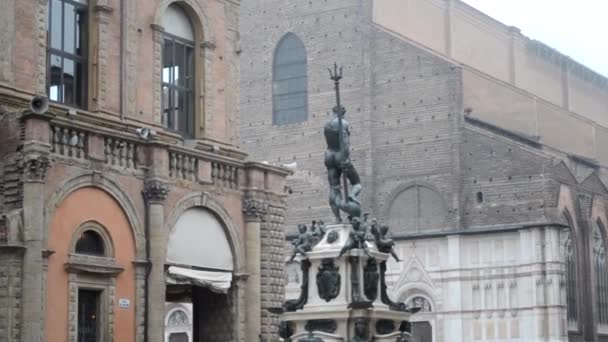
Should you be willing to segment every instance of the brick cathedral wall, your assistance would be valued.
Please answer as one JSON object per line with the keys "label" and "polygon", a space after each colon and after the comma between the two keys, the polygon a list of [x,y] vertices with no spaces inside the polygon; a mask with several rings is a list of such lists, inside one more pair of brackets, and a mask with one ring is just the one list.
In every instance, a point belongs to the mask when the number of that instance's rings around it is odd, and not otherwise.
{"label": "brick cathedral wall", "polygon": [[[487,132],[464,129],[463,134],[463,162],[464,176],[462,180],[463,185],[462,206],[464,226],[477,226],[542,221],[544,217],[545,207],[549,206],[545,191],[552,190],[556,193],[558,189],[551,186],[549,177],[552,167],[551,159],[539,149],[516,143]],[[481,194],[482,202],[476,197]]]}
{"label": "brick cathedral wall", "polygon": [[[322,129],[335,103],[335,94],[327,69],[336,62],[344,67],[344,77],[342,81],[342,103],[347,108],[346,118],[353,128],[352,158],[361,176],[364,187],[369,188],[371,183],[369,154],[370,138],[368,110],[369,104],[369,94],[367,76],[369,54],[366,49],[368,25],[369,1],[349,0],[297,2],[284,0],[258,1],[245,0],[241,8],[241,32],[258,31],[262,34],[242,34],[241,73],[241,143],[252,159],[279,164],[297,163],[297,171],[288,180],[293,193],[287,199],[287,226],[289,231],[295,231],[296,224],[318,219],[330,221],[332,216],[328,205],[327,178],[323,160],[325,145]],[[272,62],[275,48],[281,37],[289,32],[296,34],[305,45],[308,59],[308,87],[309,105],[308,120],[302,123],[279,126],[272,125]],[[363,191],[363,203],[370,203],[369,192]]]}
{"label": "brick cathedral wall", "polygon": [[[461,70],[452,64],[407,43],[377,28],[373,28],[371,35],[372,62],[371,67],[372,104],[371,111],[373,182],[373,213],[384,221],[388,220],[387,211],[395,191],[415,182],[428,184],[440,193],[447,205],[447,210],[458,206],[458,181],[454,176],[458,174],[459,163],[458,146],[461,115]],[[447,218],[447,226],[457,226],[456,216],[450,213]],[[404,227],[393,227],[398,230]]]}

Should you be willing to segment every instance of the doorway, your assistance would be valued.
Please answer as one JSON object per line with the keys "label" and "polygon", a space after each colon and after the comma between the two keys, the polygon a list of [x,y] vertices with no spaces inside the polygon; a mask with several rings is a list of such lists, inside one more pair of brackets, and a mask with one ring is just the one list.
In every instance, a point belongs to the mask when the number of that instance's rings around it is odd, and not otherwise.
{"label": "doorway", "polygon": [[432,325],[428,322],[412,322],[412,332],[413,342],[433,342],[432,331]]}

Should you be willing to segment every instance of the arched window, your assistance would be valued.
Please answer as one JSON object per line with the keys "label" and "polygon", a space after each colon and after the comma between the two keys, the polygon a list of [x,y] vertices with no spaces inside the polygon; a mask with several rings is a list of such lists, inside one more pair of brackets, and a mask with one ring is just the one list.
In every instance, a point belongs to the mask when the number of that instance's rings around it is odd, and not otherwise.
{"label": "arched window", "polygon": [[75,253],[96,256],[105,256],[105,250],[104,241],[102,237],[96,232],[92,230],[85,230],[80,236],[76,242],[75,249]]}
{"label": "arched window", "polygon": [[421,233],[425,231],[436,230],[445,227],[447,211],[442,196],[434,190],[426,186],[414,185],[399,193],[390,204],[388,214],[390,227],[396,232],[417,233]]}
{"label": "arched window", "polygon": [[299,38],[293,33],[287,33],[280,41],[276,48],[273,67],[273,124],[278,125],[282,125],[303,122],[307,120],[308,114],[307,71],[307,58],[305,46]]}
{"label": "arched window", "polygon": [[571,228],[567,227],[560,231],[561,251],[565,265],[565,284],[568,328],[571,330],[578,330],[578,314],[577,287],[577,276],[576,272],[577,268],[576,263],[576,252],[573,238]]}
{"label": "arched window", "polygon": [[194,64],[194,31],[191,22],[183,9],[176,4],[172,4],[166,10],[162,19],[162,23],[165,30],[162,58],[162,123],[164,127],[177,132],[188,138],[194,137]]}
{"label": "arched window", "polygon": [[189,326],[190,324],[187,314],[184,311],[180,310],[175,310],[170,316],[168,320],[168,326]]}
{"label": "arched window", "polygon": [[86,0],[49,0],[48,13],[47,40],[47,93],[51,101],[82,108],[86,106],[86,99],[87,79],[86,75],[87,65],[87,36],[88,8]]}
{"label": "arched window", "polygon": [[429,301],[425,298],[420,296],[418,296],[411,298],[405,305],[409,308],[420,308],[422,309],[418,312],[432,312],[432,307]]}
{"label": "arched window", "polygon": [[598,323],[605,328],[608,327],[608,268],[606,260],[605,241],[600,226],[596,225],[594,229],[592,247],[595,276],[595,287],[598,316]]}

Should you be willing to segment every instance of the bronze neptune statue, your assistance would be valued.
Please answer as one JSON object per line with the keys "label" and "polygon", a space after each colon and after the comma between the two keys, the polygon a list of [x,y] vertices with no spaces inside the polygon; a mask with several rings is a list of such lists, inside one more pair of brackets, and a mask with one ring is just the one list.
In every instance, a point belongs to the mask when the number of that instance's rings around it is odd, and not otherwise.
{"label": "bronze neptune statue", "polygon": [[[330,78],[334,81],[337,103],[333,110],[334,117],[324,126],[324,134],[327,145],[324,162],[327,169],[330,188],[329,201],[332,211],[338,223],[343,222],[339,211],[343,211],[352,217],[361,217],[361,205],[358,197],[362,189],[359,176],[350,159],[350,127],[348,122],[344,118],[346,110],[340,103],[340,95],[339,82],[342,77],[342,68],[338,68],[335,63],[333,73],[330,68]],[[343,180],[343,195],[341,189],[341,180]],[[351,189],[350,194],[347,181],[350,182]]]}

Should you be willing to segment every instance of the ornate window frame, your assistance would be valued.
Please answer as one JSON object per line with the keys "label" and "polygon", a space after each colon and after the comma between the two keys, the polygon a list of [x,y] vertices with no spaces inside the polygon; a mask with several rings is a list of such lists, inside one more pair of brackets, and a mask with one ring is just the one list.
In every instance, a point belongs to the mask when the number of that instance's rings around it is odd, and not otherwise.
{"label": "ornate window frame", "polygon": [[[567,209],[562,214],[561,218],[562,222],[566,227],[562,228],[559,233],[559,246],[560,254],[564,263],[564,277],[560,284],[563,290],[561,297],[565,305],[566,317],[565,323],[566,333],[580,333],[581,329],[581,304],[580,291],[577,290],[579,286],[580,278],[576,264],[580,261],[577,232],[573,223],[574,221],[572,216]],[[566,245],[569,242],[572,249],[571,254],[573,258],[573,268],[569,272],[573,272],[574,279],[568,279],[568,263],[566,259],[567,254]],[[568,316],[568,295],[570,287],[574,288],[574,292],[571,301],[574,301],[574,311],[572,314],[576,315],[575,320],[570,320]],[[569,287],[569,283],[574,286]]]}
{"label": "ornate window frame", "polygon": [[[165,342],[169,342],[172,334],[179,333],[185,333],[188,337],[188,341],[192,342],[193,338],[193,318],[191,312],[185,307],[181,305],[177,305],[169,310],[165,316],[165,333],[164,331],[165,338]],[[188,326],[170,326],[169,321],[173,314],[178,312],[182,312],[188,319]]]}
{"label": "ornate window frame", "polygon": [[[604,335],[608,334],[608,293],[600,291],[599,287],[603,287],[604,289],[608,289],[608,274],[605,273],[608,271],[608,266],[607,253],[606,255],[608,241],[606,237],[605,226],[603,222],[598,218],[595,222],[592,223],[592,231],[589,236],[590,252],[590,257],[592,272],[593,302],[598,303],[596,307],[595,312],[597,327],[597,332]],[[603,264],[604,268],[603,272],[604,272],[602,279],[598,279],[598,255],[604,257]],[[599,306],[602,302],[606,306],[602,307]]]}
{"label": "ornate window frame", "polygon": [[[199,4],[193,0],[162,0],[156,10],[154,22],[151,26],[153,33],[153,47],[154,69],[153,77],[154,91],[154,123],[162,127],[162,116],[163,112],[162,103],[162,58],[166,34],[162,22],[163,15],[169,6],[176,5],[182,9],[190,21],[194,34],[194,82],[192,86],[193,106],[193,121],[192,136],[183,136],[183,139],[201,139],[208,134],[207,113],[211,111],[213,100],[213,93],[205,91],[210,88],[213,75],[212,64],[215,56],[214,51],[216,46],[213,42],[213,33],[206,17]],[[171,130],[166,128],[167,132]]]}
{"label": "ornate window frame", "polygon": [[[47,19],[48,23],[46,33],[46,92],[50,100],[54,102],[62,105],[84,109],[89,107],[89,93],[91,48],[95,44],[91,42],[93,27],[93,9],[95,5],[94,0],[83,1],[71,0],[49,0],[46,5],[47,9]],[[74,86],[73,102],[67,102],[61,95],[56,102],[51,95],[51,75],[52,55],[60,61],[60,69],[62,73],[60,76],[60,83],[63,88],[65,85],[63,71],[65,67],[65,60],[72,61],[75,74],[77,70],[77,64],[81,64],[80,71],[80,76],[74,79],[73,88]],[[76,30],[74,31],[73,42],[73,52],[66,50],[64,45],[66,21],[65,14],[67,13],[64,6],[71,6],[85,16],[80,33],[80,36],[83,44],[81,54],[77,54]],[[53,12],[58,9],[53,4],[59,4],[61,10],[61,14],[59,22],[61,34],[61,42],[59,42],[59,47],[53,46],[51,33],[53,20]],[[74,29],[78,26],[76,16],[74,14]]]}
{"label": "ornate window frame", "polygon": [[[116,303],[116,278],[124,269],[116,263],[112,241],[108,232],[102,225],[94,221],[83,222],[74,232],[69,245],[68,261],[64,265],[65,269],[68,274],[69,299],[68,312],[69,339],[75,341],[78,335],[78,294],[80,289],[99,291],[99,335],[101,341],[112,341],[114,337],[114,303]],[[93,231],[101,237],[104,243],[105,256],[99,256],[80,254],[75,252],[76,243],[80,235],[86,231]]]}

